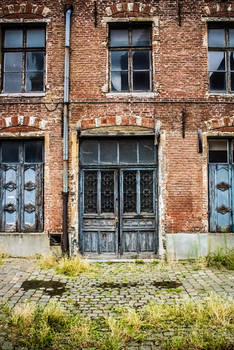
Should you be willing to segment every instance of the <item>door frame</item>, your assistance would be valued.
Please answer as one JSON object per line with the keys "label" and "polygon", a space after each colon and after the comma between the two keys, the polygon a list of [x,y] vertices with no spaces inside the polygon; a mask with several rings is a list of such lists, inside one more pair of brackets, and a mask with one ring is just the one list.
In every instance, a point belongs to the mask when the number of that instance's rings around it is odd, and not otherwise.
{"label": "door frame", "polygon": [[[123,256],[130,255],[135,256],[139,254],[138,252],[128,253],[124,253],[121,244],[121,232],[122,226],[120,221],[121,219],[121,199],[120,201],[121,193],[121,185],[120,183],[121,173],[124,169],[145,170],[154,170],[153,178],[157,180],[153,182],[154,192],[154,197],[153,201],[155,226],[154,231],[154,251],[150,251],[146,253],[152,255],[159,254],[160,245],[159,228],[159,217],[158,213],[159,207],[159,173],[158,154],[159,150],[158,145],[154,143],[155,161],[155,165],[147,165],[149,164],[137,165],[135,166],[130,164],[124,165],[115,164],[113,165],[100,165],[96,166],[92,165],[81,165],[80,161],[81,148],[80,141],[83,137],[78,137],[77,142],[79,138],[78,147],[78,174],[77,178],[78,182],[78,188],[79,194],[77,198],[78,200],[78,248],[81,253],[82,254],[98,256],[99,257],[103,255],[112,255],[112,253],[84,253],[84,246],[82,234],[83,212],[83,204],[84,200],[83,193],[83,176],[84,170],[115,170],[117,174],[118,192],[118,225],[116,238],[116,253],[113,254],[116,256]],[[114,134],[113,138],[118,139],[123,139],[127,137],[129,138],[129,135],[119,136]],[[153,138],[152,134],[147,135],[137,135],[137,138],[151,137]],[[111,139],[112,138],[104,135],[99,135],[98,139],[107,138]],[[84,135],[85,139],[93,139],[93,137]],[[143,255],[145,252],[139,252]],[[132,138],[136,138],[134,134]]]}

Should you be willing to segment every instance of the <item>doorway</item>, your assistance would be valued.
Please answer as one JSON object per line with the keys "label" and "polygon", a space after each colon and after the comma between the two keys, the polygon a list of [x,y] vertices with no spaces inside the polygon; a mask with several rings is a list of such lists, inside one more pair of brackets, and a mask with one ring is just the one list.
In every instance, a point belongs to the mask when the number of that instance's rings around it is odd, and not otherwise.
{"label": "doorway", "polygon": [[83,254],[121,254],[156,253],[158,245],[157,241],[157,150],[151,137],[133,138],[116,138],[82,139],[80,145],[80,249]]}

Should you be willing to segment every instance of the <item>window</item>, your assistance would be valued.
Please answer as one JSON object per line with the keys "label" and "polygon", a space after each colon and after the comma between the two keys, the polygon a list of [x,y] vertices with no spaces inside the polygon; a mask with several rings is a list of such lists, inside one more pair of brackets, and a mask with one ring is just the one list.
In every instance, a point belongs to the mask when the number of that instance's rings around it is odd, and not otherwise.
{"label": "window", "polygon": [[112,26],[110,29],[109,41],[110,63],[110,90],[115,92],[150,91],[152,90],[152,73],[151,54],[152,50],[151,43],[151,26],[148,25],[128,26],[121,25],[121,27],[117,26]]}
{"label": "window", "polygon": [[215,24],[209,25],[208,31],[209,61],[209,75],[210,91],[215,92],[227,92],[229,93],[234,92],[234,24]]}
{"label": "window", "polygon": [[2,91],[11,93],[18,92],[40,92],[44,90],[43,78],[44,76],[44,66],[45,44],[45,27],[37,27],[27,26],[25,27],[9,27],[3,28],[3,45],[2,49],[3,55],[3,69],[2,74],[3,78],[2,87]]}
{"label": "window", "polygon": [[209,163],[227,163],[228,161],[228,145],[227,140],[213,139],[215,140],[209,140]]}

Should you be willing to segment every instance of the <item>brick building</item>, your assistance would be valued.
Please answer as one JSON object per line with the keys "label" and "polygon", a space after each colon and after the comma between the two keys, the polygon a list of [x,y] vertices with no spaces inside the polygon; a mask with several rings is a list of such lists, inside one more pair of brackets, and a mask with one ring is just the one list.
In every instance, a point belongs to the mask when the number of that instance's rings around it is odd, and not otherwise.
{"label": "brick building", "polygon": [[0,182],[1,186],[0,205],[0,249],[16,256],[31,255],[37,253],[48,254],[51,245],[62,243],[63,249],[73,254],[78,251],[86,255],[102,257],[169,256],[175,258],[186,258],[200,256],[219,248],[233,246],[234,169],[234,111],[233,107],[234,85],[234,2],[205,0],[146,0],[138,1],[84,0],[67,2],[63,0],[6,1],[0,7],[1,70],[0,119]]}

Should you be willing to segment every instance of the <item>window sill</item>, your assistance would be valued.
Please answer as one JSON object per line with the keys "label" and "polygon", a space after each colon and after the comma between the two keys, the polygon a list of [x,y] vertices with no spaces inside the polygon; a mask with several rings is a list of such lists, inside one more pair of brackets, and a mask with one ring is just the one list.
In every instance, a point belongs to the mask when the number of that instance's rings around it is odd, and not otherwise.
{"label": "window sill", "polygon": [[208,92],[207,95],[209,97],[215,96],[228,97],[233,97],[234,93],[234,92]]}
{"label": "window sill", "polygon": [[43,97],[47,94],[44,92],[34,92],[30,93],[0,93],[0,97]]}
{"label": "window sill", "polygon": [[123,97],[123,98],[127,97],[144,98],[155,98],[158,94],[155,92],[108,92],[110,93],[106,93],[106,97],[109,98]]}

